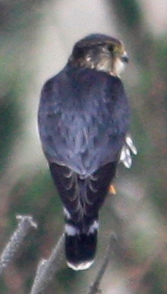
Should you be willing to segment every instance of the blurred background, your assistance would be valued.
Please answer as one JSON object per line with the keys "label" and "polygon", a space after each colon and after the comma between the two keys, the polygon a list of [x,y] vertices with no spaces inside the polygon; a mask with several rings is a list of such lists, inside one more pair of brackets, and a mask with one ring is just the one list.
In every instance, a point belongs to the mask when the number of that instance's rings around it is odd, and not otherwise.
{"label": "blurred background", "polygon": [[101,223],[97,256],[95,263],[89,271],[81,272],[74,272],[66,267],[65,261],[62,265],[48,289],[47,294],[60,293],[58,294],[87,293],[89,288],[102,262],[104,254],[111,232],[115,232],[118,237],[118,243],[117,250],[111,255],[110,262],[101,284],[102,293],[109,294],[167,294],[167,162],[167,16],[167,1],[141,0],[98,0],[94,1],[60,0],[0,0],[0,120],[0,246],[1,252],[17,225],[15,215],[20,214],[31,214],[38,223],[38,230],[28,236],[15,259],[8,267],[0,280],[0,294],[18,294],[29,293],[38,263],[41,258],[47,258],[58,239],[63,229],[62,207],[48,170],[46,161],[42,153],[37,130],[37,112],[41,88],[44,82],[59,71],[65,64],[75,42],[88,34],[97,32],[111,35],[121,39],[124,43],[130,57],[130,62],[122,77],[130,102],[132,110],[131,134],[138,149],[138,155],[134,158],[131,169],[127,169],[120,165],[115,183],[117,194],[108,196],[100,215]]}

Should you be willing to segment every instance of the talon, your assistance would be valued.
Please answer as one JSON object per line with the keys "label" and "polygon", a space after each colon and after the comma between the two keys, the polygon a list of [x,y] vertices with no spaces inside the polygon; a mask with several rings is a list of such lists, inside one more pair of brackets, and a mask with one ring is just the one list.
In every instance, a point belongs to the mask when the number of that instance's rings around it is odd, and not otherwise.
{"label": "talon", "polygon": [[116,194],[116,190],[114,186],[115,185],[110,185],[109,188],[109,193],[116,195],[114,194]]}

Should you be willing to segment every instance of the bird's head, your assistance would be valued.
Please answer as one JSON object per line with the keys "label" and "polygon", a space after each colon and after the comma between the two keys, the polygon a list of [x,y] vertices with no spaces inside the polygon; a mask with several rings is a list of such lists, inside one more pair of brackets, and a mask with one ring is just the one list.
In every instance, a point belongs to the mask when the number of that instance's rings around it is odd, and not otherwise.
{"label": "bird's head", "polygon": [[119,76],[128,61],[128,56],[121,41],[112,37],[101,34],[91,34],[76,43],[73,49],[72,55],[69,60],[69,62],[76,66],[88,68],[106,72],[111,75]]}

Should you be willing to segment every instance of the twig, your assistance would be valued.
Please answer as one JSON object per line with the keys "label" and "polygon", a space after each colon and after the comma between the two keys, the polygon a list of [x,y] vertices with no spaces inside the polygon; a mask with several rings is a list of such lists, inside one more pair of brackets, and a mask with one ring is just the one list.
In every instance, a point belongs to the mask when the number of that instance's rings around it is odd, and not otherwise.
{"label": "twig", "polygon": [[101,280],[104,274],[106,269],[111,255],[111,251],[115,249],[116,239],[116,235],[112,233],[111,237],[110,238],[108,246],[106,250],[105,256],[101,267],[98,272],[94,282],[90,288],[88,294],[95,294],[100,292],[99,287]]}
{"label": "twig", "polygon": [[37,228],[37,224],[34,222],[32,217],[31,216],[27,216],[17,215],[16,217],[18,221],[18,226],[17,228],[11,237],[9,241],[5,247],[1,255],[0,260],[0,273],[1,275],[3,271],[11,261],[14,257],[16,253],[19,249],[22,244],[25,237],[29,232],[30,229],[33,228]]}
{"label": "twig", "polygon": [[64,234],[62,234],[58,242],[52,252],[48,260],[43,259],[39,264],[37,270],[36,276],[33,284],[32,287],[30,294],[39,294],[43,293],[46,289],[49,283],[52,279],[55,273],[60,266],[62,262],[62,259],[64,255],[62,254],[63,250],[64,238]]}

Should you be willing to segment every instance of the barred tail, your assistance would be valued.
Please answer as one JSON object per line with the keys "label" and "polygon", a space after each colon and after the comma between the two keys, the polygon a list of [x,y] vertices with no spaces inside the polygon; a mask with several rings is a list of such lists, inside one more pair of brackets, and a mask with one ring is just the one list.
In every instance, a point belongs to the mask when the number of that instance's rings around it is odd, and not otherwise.
{"label": "barred tail", "polygon": [[86,178],[69,169],[68,167],[59,165],[55,163],[50,163],[50,168],[53,179],[56,185],[64,206],[65,220],[66,221],[65,228],[66,237],[65,242],[65,247],[67,262],[68,266],[75,270],[81,270],[88,269],[91,265],[93,263],[96,251],[98,232],[98,214],[101,207],[104,202],[110,183],[114,177],[116,169],[117,162],[112,162],[102,167],[92,175],[87,176]]}
{"label": "barred tail", "polygon": [[96,220],[92,220],[92,221],[85,231],[84,229],[84,232],[80,225],[78,225],[72,222],[73,221],[68,221],[65,226],[65,231],[66,235],[65,242],[65,248],[67,263],[68,266],[74,270],[78,271],[79,270],[85,270],[87,269],[91,266],[94,261],[94,259],[96,251],[97,240],[98,234],[98,221]]}

